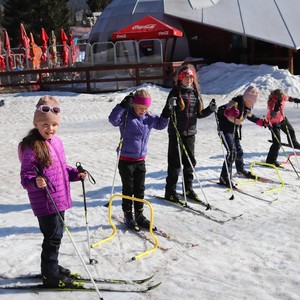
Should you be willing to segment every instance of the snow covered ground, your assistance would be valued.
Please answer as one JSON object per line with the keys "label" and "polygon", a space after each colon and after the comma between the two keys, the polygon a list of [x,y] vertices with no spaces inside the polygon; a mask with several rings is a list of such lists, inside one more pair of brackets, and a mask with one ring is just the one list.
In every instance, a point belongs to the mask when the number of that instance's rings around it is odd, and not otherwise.
{"label": "snow covered ground", "polygon": [[[196,144],[197,172],[202,188],[196,179],[194,185],[196,191],[211,204],[234,215],[244,214],[239,218],[222,225],[149,196],[155,194],[163,196],[167,164],[167,131],[152,131],[147,159],[146,198],[153,204],[155,225],[172,235],[171,240],[158,236],[160,246],[172,248],[166,252],[160,249],[135,261],[131,260],[133,256],[153,248],[152,244],[126,229],[116,221],[117,232],[111,240],[91,250],[91,256],[98,260],[98,264],[87,266],[94,277],[136,279],[155,274],[152,283],[163,281],[158,288],[145,294],[100,292],[105,300],[122,299],[129,300],[152,299],[167,300],[171,299],[268,300],[297,300],[300,294],[300,234],[299,199],[300,183],[290,165],[286,165],[286,170],[279,171],[282,178],[287,184],[281,191],[273,193],[260,193],[280,184],[258,183],[241,186],[244,190],[262,198],[261,200],[235,192],[233,201],[229,200],[231,193],[213,183],[218,179],[223,160],[223,154],[216,128],[215,117],[199,120]],[[91,243],[95,243],[109,236],[113,232],[108,220],[108,209],[102,206],[109,200],[116,167],[116,150],[119,140],[119,130],[108,123],[108,116],[113,107],[132,90],[94,95],[62,92],[51,92],[62,104],[62,121],[58,134],[64,142],[68,163],[75,166],[78,161],[92,174],[96,181],[95,185],[85,181],[88,214],[88,222]],[[42,235],[39,230],[37,221],[31,210],[26,192],[20,185],[19,173],[20,167],[17,155],[17,145],[31,128],[35,104],[43,92],[0,95],[5,101],[5,106],[0,108],[1,143],[0,162],[2,169],[0,176],[0,215],[0,276],[16,277],[25,274],[39,272]],[[202,68],[198,73],[205,105],[213,98],[221,105],[240,93],[251,83],[261,88],[260,98],[254,112],[259,116],[266,114],[266,100],[270,90],[281,87],[291,96],[300,97],[300,79],[287,71],[264,65],[253,66],[217,63]],[[73,208],[66,213],[66,223],[78,248],[87,264],[89,260],[86,225],[81,182],[72,183]],[[270,131],[245,120],[242,142],[246,167],[250,168],[250,163],[264,161],[270,145],[267,141],[271,136]],[[0,299],[24,300],[73,299],[100,299],[96,293],[70,292],[27,292],[0,290]],[[88,276],[66,232],[60,250],[60,264],[84,275]],[[148,89],[153,99],[152,111],[159,114],[164,105],[169,89],[146,84],[140,87]],[[286,114],[300,138],[299,110],[291,103],[286,106]],[[271,169],[254,166],[256,174],[278,180],[276,173]],[[122,215],[120,198],[113,202],[113,215]],[[114,192],[121,193],[121,182],[117,171]],[[281,151],[279,161],[286,161],[286,155]],[[299,162],[292,158],[295,167],[299,171]],[[191,206],[201,210],[200,205],[190,202]],[[219,216],[218,212],[206,211],[210,215]],[[286,148],[287,155],[293,153],[290,148]],[[189,243],[194,243],[199,245],[192,248]],[[281,141],[287,141],[284,133]],[[241,183],[246,179],[236,178]],[[147,207],[144,212],[149,216]]]}

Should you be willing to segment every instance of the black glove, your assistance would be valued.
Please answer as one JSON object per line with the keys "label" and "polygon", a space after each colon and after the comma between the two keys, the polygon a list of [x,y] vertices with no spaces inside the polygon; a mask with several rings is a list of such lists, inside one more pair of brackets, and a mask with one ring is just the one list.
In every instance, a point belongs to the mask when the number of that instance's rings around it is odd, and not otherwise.
{"label": "black glove", "polygon": [[169,104],[167,104],[163,109],[161,115],[163,117],[167,119],[171,117],[170,116],[172,115],[172,110]]}
{"label": "black glove", "polygon": [[121,101],[120,106],[124,108],[126,108],[132,105],[132,104],[134,97],[133,93],[131,93],[128,95]]}
{"label": "black glove", "polygon": [[216,112],[217,110],[217,106],[215,100],[216,99],[212,99],[210,103],[209,102],[209,107],[212,112]]}
{"label": "black glove", "polygon": [[275,105],[274,107],[274,111],[277,112],[280,110],[282,103],[280,100],[278,100]]}
{"label": "black glove", "polygon": [[300,104],[300,99],[298,98],[293,98],[293,102],[298,104],[299,102]]}

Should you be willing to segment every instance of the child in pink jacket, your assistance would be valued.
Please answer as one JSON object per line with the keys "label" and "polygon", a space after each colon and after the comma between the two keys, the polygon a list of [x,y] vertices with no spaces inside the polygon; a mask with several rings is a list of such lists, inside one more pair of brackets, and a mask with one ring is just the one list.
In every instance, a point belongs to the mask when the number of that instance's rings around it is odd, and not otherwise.
{"label": "child in pink jacket", "polygon": [[[55,136],[60,123],[60,114],[61,110],[58,102],[54,97],[48,96],[43,96],[37,103],[33,121],[34,127],[23,139],[20,143],[18,149],[19,159],[21,163],[21,170],[20,174],[22,187],[27,190],[31,206],[34,213],[38,220],[40,229],[44,237],[42,246],[41,261],[41,271],[43,279],[43,283],[45,287],[74,287],[76,283],[69,276],[71,271],[58,265],[58,260],[59,250],[63,234],[64,225],[62,220],[64,219],[65,211],[71,207],[72,203],[70,192],[70,181],[78,181],[85,178],[86,173],[79,173],[77,169],[67,165],[63,144],[59,137]],[[49,198],[45,189],[47,187],[50,193],[52,200]],[[40,171],[40,175],[36,173],[35,168]]]}
{"label": "child in pink jacket", "polygon": [[266,117],[268,121],[271,126],[272,138],[272,143],[267,157],[266,162],[277,166],[281,165],[276,161],[279,153],[281,140],[280,132],[281,130],[287,135],[288,143],[293,147],[300,150],[300,145],[296,138],[295,132],[292,126],[288,120],[284,113],[285,104],[288,102],[300,103],[300,99],[291,97],[287,95],[280,89],[276,89],[270,93],[267,104],[268,106],[268,112]]}

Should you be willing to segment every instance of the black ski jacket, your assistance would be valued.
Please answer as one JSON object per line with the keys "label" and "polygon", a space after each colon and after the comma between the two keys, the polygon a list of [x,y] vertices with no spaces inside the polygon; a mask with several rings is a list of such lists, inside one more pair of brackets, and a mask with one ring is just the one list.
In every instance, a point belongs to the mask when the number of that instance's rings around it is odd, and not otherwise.
{"label": "black ski jacket", "polygon": [[[179,87],[175,86],[170,92],[167,99],[166,106],[168,106],[171,112],[171,119],[168,126],[168,134],[176,134],[173,121],[174,121],[179,132],[181,136],[191,136],[197,134],[197,118],[204,118],[210,115],[213,111],[210,110],[209,106],[203,109],[201,113],[199,111],[200,100],[203,107],[203,102],[200,96],[198,101],[197,95],[193,87]],[[181,112],[179,104],[180,100],[179,97],[179,88],[180,90],[181,96],[185,104],[185,107]]]}

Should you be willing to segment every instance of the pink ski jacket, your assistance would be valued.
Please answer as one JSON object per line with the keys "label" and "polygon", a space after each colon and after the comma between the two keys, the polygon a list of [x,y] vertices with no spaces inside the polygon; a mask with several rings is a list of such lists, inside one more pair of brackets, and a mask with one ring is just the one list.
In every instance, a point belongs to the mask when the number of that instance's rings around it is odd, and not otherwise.
{"label": "pink ski jacket", "polygon": [[275,124],[279,123],[283,121],[285,117],[284,112],[285,104],[290,101],[289,100],[290,97],[288,96],[283,96],[281,101],[281,105],[280,108],[275,117],[272,117],[271,115],[274,110],[276,103],[277,102],[268,100],[268,110],[266,118],[272,123],[270,124]]}
{"label": "pink ski jacket", "polygon": [[47,140],[48,145],[53,163],[49,168],[42,168],[37,160],[33,150],[27,146],[22,154],[20,147],[19,147],[18,152],[21,165],[20,177],[23,188],[27,190],[31,206],[35,216],[44,216],[56,213],[56,210],[52,202],[48,196],[45,189],[36,187],[36,180],[37,174],[33,167],[37,167],[42,172],[48,183],[48,189],[59,211],[64,211],[72,206],[72,202],[70,192],[70,181],[76,181],[80,180],[77,169],[67,165],[64,149],[61,139],[55,135],[51,140]]}

